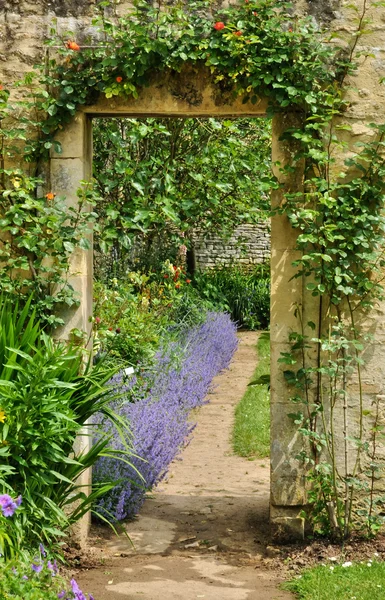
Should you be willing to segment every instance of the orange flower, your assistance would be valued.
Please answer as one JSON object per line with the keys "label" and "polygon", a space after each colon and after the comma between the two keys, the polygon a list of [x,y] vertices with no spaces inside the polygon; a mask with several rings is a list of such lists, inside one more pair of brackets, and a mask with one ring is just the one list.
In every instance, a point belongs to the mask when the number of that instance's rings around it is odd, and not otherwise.
{"label": "orange flower", "polygon": [[44,196],[50,201],[54,200],[55,196],[55,194],[51,192],[48,193]]}
{"label": "orange flower", "polygon": [[175,286],[176,289],[179,289],[180,288],[180,284],[178,282]]}
{"label": "orange flower", "polygon": [[80,46],[75,42],[70,40],[68,40],[66,45],[68,49],[75,50],[73,51],[78,51],[80,50]]}
{"label": "orange flower", "polygon": [[191,280],[190,279],[186,279],[186,284],[190,284],[191,282]]}
{"label": "orange flower", "polygon": [[116,80],[119,84],[123,79],[121,76],[117,76],[116,79]]}
{"label": "orange flower", "polygon": [[242,31],[237,31],[233,33],[235,34],[233,35],[240,36],[242,35]]}

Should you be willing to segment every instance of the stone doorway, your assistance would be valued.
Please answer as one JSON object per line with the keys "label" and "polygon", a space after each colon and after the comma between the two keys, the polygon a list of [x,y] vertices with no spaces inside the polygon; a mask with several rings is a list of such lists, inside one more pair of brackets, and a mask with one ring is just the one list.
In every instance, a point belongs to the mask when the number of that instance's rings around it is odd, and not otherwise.
{"label": "stone doorway", "polygon": [[[150,87],[143,89],[138,99],[104,98],[93,105],[82,108],[71,123],[57,136],[63,149],[61,154],[52,153],[50,164],[51,189],[58,195],[65,196],[69,205],[77,200],[76,193],[81,181],[89,179],[92,171],[92,119],[98,117],[253,117],[266,115],[267,101],[262,98],[255,104],[243,103],[241,98],[234,100],[225,90],[220,92],[210,84],[209,72],[188,67],[181,73],[164,73],[154,78]],[[272,218],[271,233],[271,363],[271,521],[277,535],[293,534],[297,537],[303,537],[304,521],[298,515],[305,502],[305,487],[304,474],[293,457],[298,453],[301,443],[297,431],[286,416],[291,410],[281,369],[277,361],[281,352],[287,349],[288,332],[296,325],[295,306],[303,303],[303,288],[301,279],[292,279],[295,272],[292,262],[297,258],[295,249],[296,235],[285,216],[276,216]],[[70,282],[80,298],[80,307],[68,311],[64,316],[66,324],[57,335],[66,339],[73,328],[90,331],[89,318],[92,314],[93,252],[78,249],[73,256],[70,274]],[[300,190],[302,183],[302,171],[299,167],[294,173],[283,174],[279,165],[287,164],[292,158],[294,149],[280,139],[283,132],[298,121],[296,114],[287,113],[273,117],[272,161],[276,164],[276,174],[282,185],[281,189],[275,191],[272,198],[273,208],[280,204],[284,192]],[[87,523],[82,526],[81,538],[87,537]],[[79,445],[88,444],[88,438],[80,438]]]}

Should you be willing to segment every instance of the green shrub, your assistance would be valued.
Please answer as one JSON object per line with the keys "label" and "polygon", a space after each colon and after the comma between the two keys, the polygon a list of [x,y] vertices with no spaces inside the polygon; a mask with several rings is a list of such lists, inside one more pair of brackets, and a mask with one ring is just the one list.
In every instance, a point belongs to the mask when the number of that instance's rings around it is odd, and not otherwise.
{"label": "green shrub", "polygon": [[95,307],[94,332],[99,356],[108,355],[110,361],[134,364],[139,363],[149,365],[154,357],[161,339],[163,344],[166,337],[173,338],[173,331],[180,326],[195,325],[204,321],[208,309],[213,308],[212,304],[201,297],[197,290],[191,286],[191,282],[182,268],[165,261],[156,271],[146,274],[138,272],[127,273],[127,280],[123,283],[114,278],[107,284],[95,282]]}
{"label": "green shrub", "polygon": [[100,455],[109,455],[109,437],[102,435],[90,450],[73,451],[74,441],[81,430],[91,435],[90,419],[98,412],[113,421],[116,427],[129,427],[110,410],[111,390],[105,385],[117,370],[106,367],[101,363],[92,369],[89,363],[85,365],[81,351],[55,342],[41,331],[33,313],[28,317],[30,301],[19,315],[18,307],[12,307],[11,302],[0,298],[0,490],[14,497],[21,495],[23,499],[22,505],[18,511],[8,548],[3,548],[3,553],[10,554],[23,548],[37,545],[39,541],[51,546],[64,536],[67,529],[83,515],[98,496],[108,490],[110,484],[97,488],[88,497],[77,481],[79,476],[94,463]]}
{"label": "green shrub", "polygon": [[202,297],[210,302],[216,310],[226,310],[231,314],[231,318],[240,325],[252,330],[259,329],[267,329],[269,325],[270,313],[270,282],[268,265],[259,265],[250,270],[246,270],[238,266],[221,267],[197,273],[194,277],[194,287],[198,290]]}

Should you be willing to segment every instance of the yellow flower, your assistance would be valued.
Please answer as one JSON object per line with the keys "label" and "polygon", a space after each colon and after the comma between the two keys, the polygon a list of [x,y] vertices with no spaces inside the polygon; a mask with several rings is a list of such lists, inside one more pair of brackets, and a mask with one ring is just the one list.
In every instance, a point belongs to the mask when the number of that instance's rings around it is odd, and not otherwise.
{"label": "yellow flower", "polygon": [[4,422],[6,419],[5,413],[0,409],[0,422],[3,423],[4,423]]}

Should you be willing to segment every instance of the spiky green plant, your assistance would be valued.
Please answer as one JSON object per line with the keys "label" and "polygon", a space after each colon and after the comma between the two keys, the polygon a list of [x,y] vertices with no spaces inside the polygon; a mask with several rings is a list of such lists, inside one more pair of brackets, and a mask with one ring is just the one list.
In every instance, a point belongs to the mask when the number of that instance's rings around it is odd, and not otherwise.
{"label": "spiky green plant", "polygon": [[117,369],[107,368],[101,363],[93,367],[90,361],[86,364],[79,349],[56,342],[42,331],[29,301],[21,311],[6,298],[0,298],[0,416],[0,490],[23,498],[13,529],[12,545],[18,550],[28,545],[34,546],[40,541],[51,546],[64,537],[70,525],[80,519],[99,496],[106,493],[117,482],[108,482],[93,488],[91,493],[78,482],[83,471],[92,467],[98,457],[115,454],[109,447],[110,437],[98,431],[97,441],[88,448],[75,452],[74,443],[78,433],[91,436],[96,427],[93,417],[98,414],[114,422],[114,435],[120,435],[125,441],[126,454],[123,460],[128,460],[130,453],[130,436],[128,424],[110,409],[111,398],[118,393],[107,384]]}

